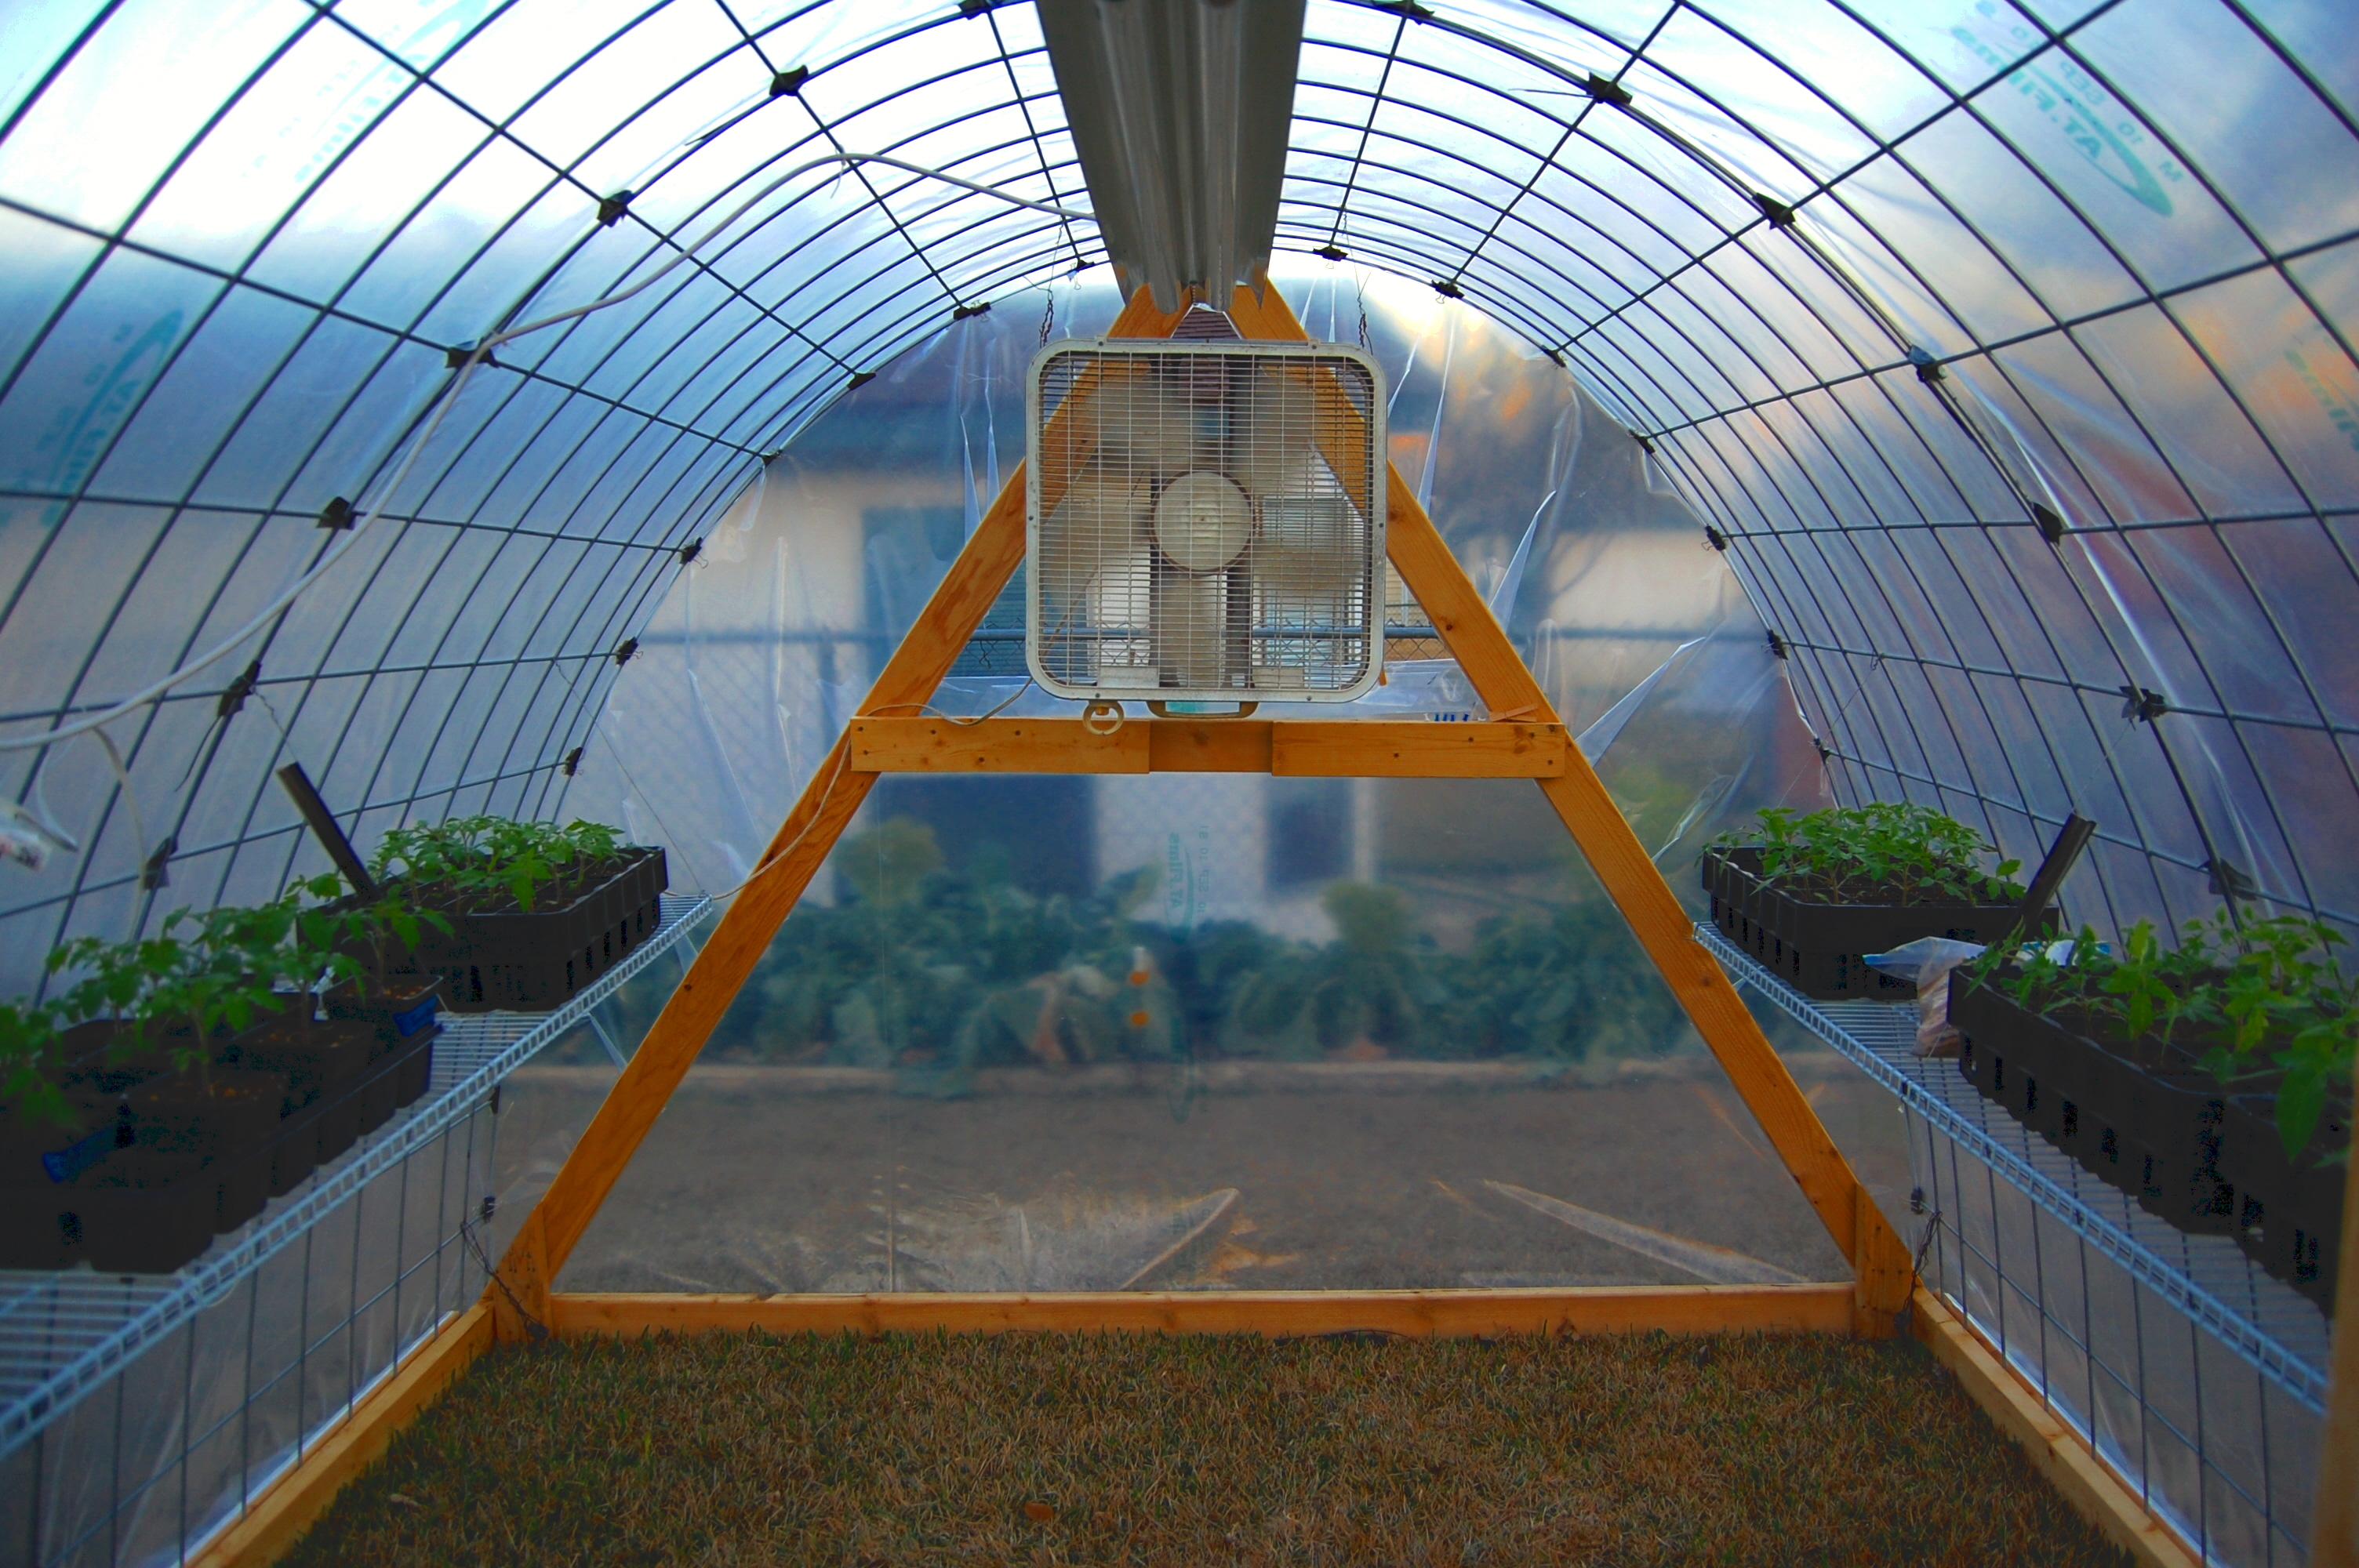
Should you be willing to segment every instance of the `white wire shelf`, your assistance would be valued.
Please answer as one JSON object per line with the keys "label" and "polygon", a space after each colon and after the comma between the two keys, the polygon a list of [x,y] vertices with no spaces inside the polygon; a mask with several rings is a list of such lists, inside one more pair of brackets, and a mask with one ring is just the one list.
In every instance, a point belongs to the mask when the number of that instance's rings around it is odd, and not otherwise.
{"label": "white wire shelf", "polygon": [[226,1293],[368,1185],[461,1122],[510,1072],[586,1022],[597,1028],[592,1011],[680,942],[711,903],[703,897],[663,896],[658,930],[608,973],[553,1012],[444,1015],[428,1093],[235,1231],[217,1237],[205,1253],[170,1276],[106,1276],[83,1267],[63,1271],[0,1271],[0,1455],[16,1449],[177,1327]]}
{"label": "white wire shelf", "polygon": [[1752,958],[1711,924],[1700,924],[1695,935],[1736,983],[1750,986],[1864,1071],[1965,1153],[1984,1162],[2043,1210],[2114,1261],[2305,1407],[2323,1414],[2329,1351],[2329,1320],[2316,1305],[2257,1265],[2228,1237],[2184,1233],[2145,1210],[1982,1096],[1960,1073],[1955,1060],[1919,1058],[1913,1052],[1917,1017],[1913,1005],[1872,1001],[1819,1001],[1804,996]]}

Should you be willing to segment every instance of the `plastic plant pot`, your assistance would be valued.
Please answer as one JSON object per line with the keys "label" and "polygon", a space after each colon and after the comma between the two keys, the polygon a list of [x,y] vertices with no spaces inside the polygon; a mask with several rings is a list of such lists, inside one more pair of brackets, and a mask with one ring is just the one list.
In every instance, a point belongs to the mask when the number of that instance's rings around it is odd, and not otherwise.
{"label": "plastic plant pot", "polygon": [[653,927],[658,898],[669,882],[664,851],[635,847],[623,852],[624,866],[614,874],[563,907],[526,914],[473,914],[463,916],[461,928],[471,946],[470,989],[485,1008],[534,1011],[554,1011],[625,957]]}
{"label": "plastic plant pot", "polygon": [[2287,1155],[2276,1122],[2275,1093],[2249,1092],[2228,1096],[2221,1123],[2218,1169],[2240,1197],[2235,1238],[2256,1261],[2331,1312],[2339,1263],[2341,1230],[2346,1193],[2342,1167],[2323,1162],[2334,1150],[2350,1147],[2353,1124],[2352,1106],[2339,1098],[2331,1101],[2309,1143],[2294,1156]]}
{"label": "plastic plant pot", "polygon": [[530,913],[444,909],[453,929],[448,936],[429,927],[420,931],[417,946],[383,957],[355,952],[352,956],[370,969],[370,989],[392,995],[439,982],[440,1006],[462,1015],[504,1010],[544,1012],[560,1006],[645,940],[660,921],[659,896],[668,886],[667,860],[661,849],[634,846],[619,850],[615,871],[560,906],[537,908]]}
{"label": "plastic plant pot", "polygon": [[[1815,1000],[1908,1000],[1917,994],[1912,981],[1869,968],[1864,958],[1928,935],[1986,943],[2019,921],[2018,904],[1840,904],[1801,899],[1760,880],[1760,850],[1740,848],[1708,850],[1702,858],[1704,887],[1712,893],[1714,923],[1788,984]],[[2042,914],[2039,929],[2054,931],[2057,917],[2052,910]]]}
{"label": "plastic plant pot", "polygon": [[71,1188],[44,1177],[33,1182],[0,1182],[0,1270],[53,1270],[67,1266],[68,1249],[62,1218]]}
{"label": "plastic plant pot", "polygon": [[60,1225],[69,1241],[78,1238],[82,1256],[102,1274],[169,1273],[204,1251],[215,1231],[220,1213],[221,1180],[209,1160],[192,1153],[142,1148],[121,1151],[104,1164],[82,1175],[67,1190]]}

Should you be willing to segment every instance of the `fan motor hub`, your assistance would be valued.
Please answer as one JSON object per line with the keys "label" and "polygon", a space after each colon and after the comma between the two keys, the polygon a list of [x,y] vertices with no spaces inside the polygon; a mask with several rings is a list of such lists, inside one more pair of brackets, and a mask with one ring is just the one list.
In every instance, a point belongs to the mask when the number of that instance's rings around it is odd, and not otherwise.
{"label": "fan motor hub", "polygon": [[1254,518],[1253,504],[1241,487],[1225,475],[1205,470],[1182,474],[1164,487],[1154,506],[1153,525],[1157,544],[1168,559],[1185,571],[1205,573],[1220,570],[1234,562],[1250,542]]}

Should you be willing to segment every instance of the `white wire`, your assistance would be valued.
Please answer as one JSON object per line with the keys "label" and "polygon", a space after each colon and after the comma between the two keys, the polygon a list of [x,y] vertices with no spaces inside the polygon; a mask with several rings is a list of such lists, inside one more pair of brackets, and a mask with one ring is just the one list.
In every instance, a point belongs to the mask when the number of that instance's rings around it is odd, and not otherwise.
{"label": "white wire", "polygon": [[[691,257],[766,198],[799,176],[824,167],[880,164],[967,189],[1012,204],[1065,218],[1093,221],[1093,215],[1020,197],[982,183],[883,155],[835,154],[797,165],[769,182],[643,280],[627,289],[487,337],[472,346],[458,375],[380,494],[395,496],[475,370],[497,348],[525,336],[630,300]],[[350,551],[377,510],[355,508],[350,528],[320,561],[231,635],[209,651],[99,712],[37,734],[0,738],[0,752],[40,748],[92,730],[130,713],[233,653],[287,608]]]}

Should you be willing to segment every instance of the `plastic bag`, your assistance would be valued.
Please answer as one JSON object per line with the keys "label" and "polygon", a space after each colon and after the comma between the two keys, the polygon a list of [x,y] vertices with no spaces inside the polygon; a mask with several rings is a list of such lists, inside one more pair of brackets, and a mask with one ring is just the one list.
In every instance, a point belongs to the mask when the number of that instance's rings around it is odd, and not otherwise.
{"label": "plastic bag", "polygon": [[1949,974],[1959,965],[1980,956],[1985,950],[1983,945],[1940,937],[1922,937],[1884,953],[1865,956],[1865,962],[1878,970],[1912,980],[1918,988],[1919,1023],[1914,1054],[1920,1057],[1956,1057],[1962,1054],[1962,1035],[1948,1020]]}

